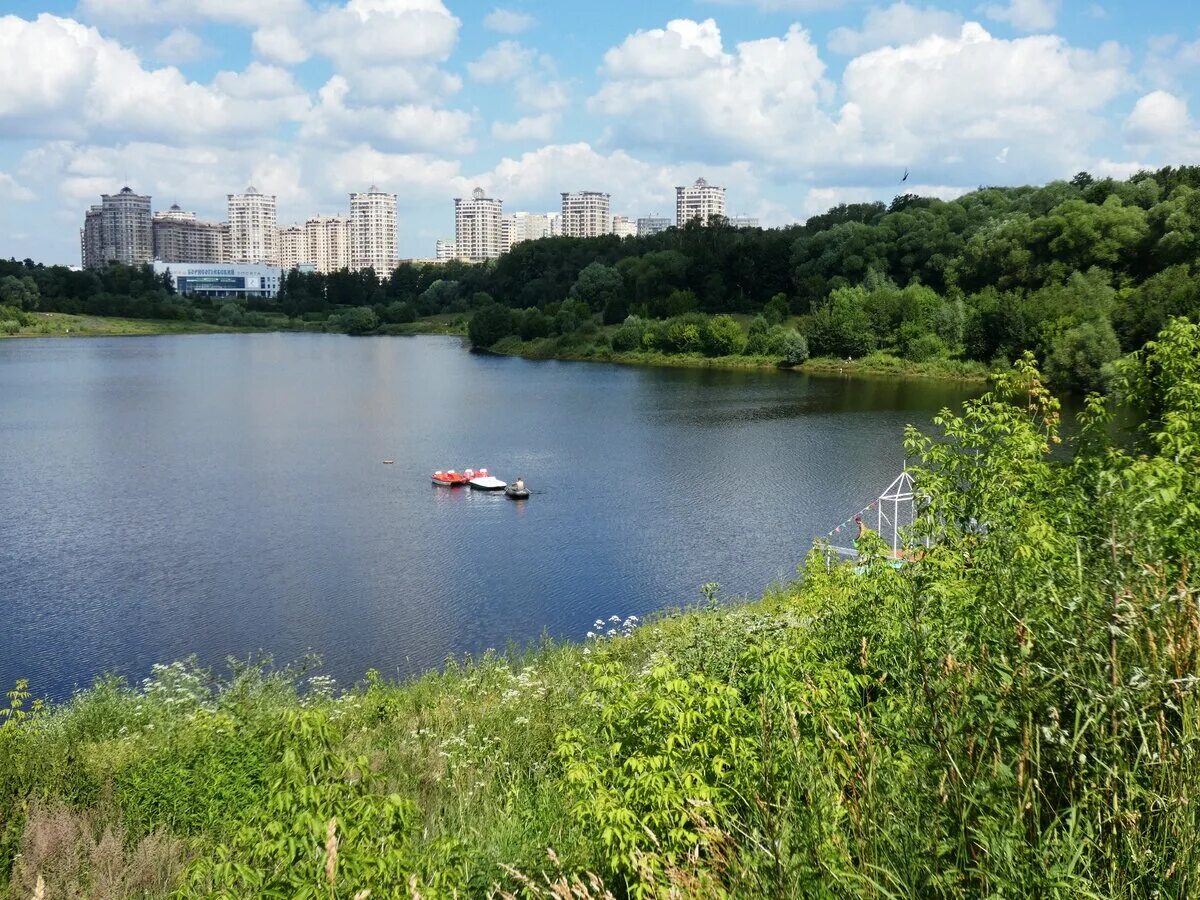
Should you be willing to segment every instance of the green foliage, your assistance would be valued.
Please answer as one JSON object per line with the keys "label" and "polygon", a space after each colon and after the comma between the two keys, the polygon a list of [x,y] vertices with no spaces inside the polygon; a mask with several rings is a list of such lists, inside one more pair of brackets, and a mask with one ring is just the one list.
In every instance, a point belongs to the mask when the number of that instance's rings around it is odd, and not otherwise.
{"label": "green foliage", "polygon": [[330,318],[330,324],[336,329],[351,335],[362,335],[373,331],[379,327],[379,318],[370,307],[361,306],[350,308]]}
{"label": "green foliage", "polygon": [[393,324],[399,324],[410,323],[416,320],[417,316],[417,311],[411,302],[395,301],[387,306],[384,317],[384,321]]}
{"label": "green foliage", "polygon": [[[900,560],[877,533],[858,540],[859,559],[840,565],[818,543],[803,564],[801,579],[749,604],[724,602],[710,584],[701,605],[571,646],[554,645],[450,663],[443,672],[396,684],[369,673],[364,683],[339,694],[301,674],[244,669],[219,684],[191,665],[163,666],[138,690],[109,679],[38,715],[9,714],[0,730],[0,870],[24,896],[33,874],[21,860],[55,863],[30,798],[83,809],[96,830],[120,827],[130,848],[163,826],[187,840],[167,845],[179,896],[486,896],[743,897],[1191,897],[1200,882],[1200,579],[1200,326],[1173,318],[1155,340],[1116,365],[1112,400],[1090,399],[1066,447],[1061,447],[1059,407],[1028,354],[996,378],[990,393],[907,433],[906,446],[920,502]],[[687,316],[668,324],[626,320],[631,336],[695,322]],[[31,710],[26,685],[10,694],[9,709]]]}
{"label": "green foliage", "polygon": [[470,321],[468,328],[468,336],[473,346],[479,348],[488,348],[504,337],[512,333],[513,319],[512,313],[507,307],[494,303],[476,311]]}
{"label": "green foliage", "polygon": [[33,278],[27,275],[19,278],[13,275],[5,275],[0,280],[0,305],[8,306],[23,310],[32,310],[38,308],[39,296],[39,289]]}
{"label": "green foliage", "polygon": [[643,339],[649,325],[646,321],[635,316],[628,316],[620,327],[613,332],[611,339],[613,350],[620,352],[627,352],[643,348]]}
{"label": "green foliage", "polygon": [[810,352],[807,340],[804,335],[792,328],[784,332],[781,345],[778,349],[785,365],[792,366],[798,366],[809,358]]}
{"label": "green foliage", "polygon": [[732,317],[723,315],[709,318],[704,324],[700,338],[700,347],[707,356],[721,356],[738,355],[745,350],[747,343],[747,335]]}
{"label": "green foliage", "polygon": [[763,315],[768,323],[772,325],[777,325],[782,323],[785,318],[789,315],[790,309],[786,294],[781,292],[775,294],[765,306],[763,311]]}
{"label": "green foliage", "polygon": [[1106,319],[1083,322],[1068,329],[1057,338],[1047,359],[1046,367],[1049,380],[1057,386],[1078,391],[1099,389],[1105,385],[1107,368],[1120,356],[1120,349],[1115,333]]}
{"label": "green foliage", "polygon": [[217,316],[217,324],[228,326],[240,326],[244,324],[245,314],[243,307],[236,303],[232,302],[228,302],[223,304]]}
{"label": "green foliage", "polygon": [[814,354],[843,357],[862,357],[875,347],[875,338],[865,306],[865,291],[861,288],[842,288],[833,292],[829,300],[813,313],[806,332]]}
{"label": "green foliage", "polygon": [[593,262],[584,268],[579,274],[570,292],[571,297],[587,305],[590,310],[598,312],[605,309],[616,300],[623,299],[625,287],[623,278],[617,270],[600,262]]}

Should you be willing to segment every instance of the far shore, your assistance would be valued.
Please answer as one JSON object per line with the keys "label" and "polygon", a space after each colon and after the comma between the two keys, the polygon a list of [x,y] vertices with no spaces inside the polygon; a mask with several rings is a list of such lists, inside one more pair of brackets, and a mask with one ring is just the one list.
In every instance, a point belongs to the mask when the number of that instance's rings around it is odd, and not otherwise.
{"label": "far shore", "polygon": [[[514,339],[503,341],[486,352],[530,359],[581,361],[662,367],[773,371],[856,377],[897,377],[985,383],[989,375],[982,365],[952,360],[910,361],[879,352],[860,359],[812,358],[795,367],[782,366],[777,358],[762,356],[735,356],[707,357],[700,354],[668,354],[652,351],[618,352],[593,346],[565,347],[550,339],[522,342]],[[228,333],[258,333],[291,329],[226,326],[194,321],[121,318],[58,313],[33,313],[37,321],[12,334],[0,334],[1,338],[132,336]],[[432,335],[465,336],[463,317],[436,316],[404,324],[384,326],[378,333],[385,336]]]}

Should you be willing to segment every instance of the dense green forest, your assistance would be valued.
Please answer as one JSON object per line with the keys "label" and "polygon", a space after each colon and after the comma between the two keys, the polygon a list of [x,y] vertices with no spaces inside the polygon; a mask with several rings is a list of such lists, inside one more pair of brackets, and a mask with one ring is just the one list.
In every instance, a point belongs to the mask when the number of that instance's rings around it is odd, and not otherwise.
{"label": "dense green forest", "polygon": [[[881,350],[907,360],[968,360],[994,366],[1033,350],[1054,383],[1071,389],[1100,386],[1118,355],[1138,348],[1172,316],[1200,312],[1200,166],[1139,173],[1128,180],[1094,179],[1086,173],[1041,187],[985,188],[950,202],[904,194],[891,202],[841,205],[798,226],[764,230],[693,224],[645,238],[544,239],[520,244],[490,264],[402,265],[381,282],[372,271],[319,274],[288,273],[280,298],[240,304],[189,303],[173,295],[152,274],[119,269],[93,273],[0,261],[0,306],[112,315],[200,319],[221,324],[317,328],[365,334],[437,314],[487,311],[471,338],[485,348],[510,336],[568,350],[764,355],[794,360],[807,355],[858,358]],[[749,320],[737,335],[726,320],[710,322],[713,314],[736,314]]]}
{"label": "dense green forest", "polygon": [[643,625],[614,615],[578,645],[552,643],[450,663],[442,672],[395,684],[374,673],[342,692],[313,671],[241,664],[221,679],[189,662],[161,666],[138,688],[107,677],[59,706],[31,702],[37,686],[16,685],[0,719],[0,893],[28,897],[570,898],[1190,898],[1200,892],[1200,327],[1180,318],[1116,368],[1109,400],[1091,399],[1062,451],[1058,407],[1028,355],[997,377],[993,391],[906,437],[921,506],[900,566],[874,533],[860,538],[858,560],[836,565],[818,543],[801,566],[800,579],[751,604],[721,604],[714,584],[701,604]]}

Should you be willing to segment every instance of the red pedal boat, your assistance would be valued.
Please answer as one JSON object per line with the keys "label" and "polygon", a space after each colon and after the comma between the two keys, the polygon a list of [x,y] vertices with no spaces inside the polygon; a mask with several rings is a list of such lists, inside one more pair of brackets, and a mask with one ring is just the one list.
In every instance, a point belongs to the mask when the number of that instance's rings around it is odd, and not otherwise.
{"label": "red pedal boat", "polygon": [[[433,484],[445,487],[451,487],[464,486],[468,484],[470,480],[469,474],[450,471],[438,471],[433,474],[432,479]],[[467,470],[468,473],[472,470]]]}

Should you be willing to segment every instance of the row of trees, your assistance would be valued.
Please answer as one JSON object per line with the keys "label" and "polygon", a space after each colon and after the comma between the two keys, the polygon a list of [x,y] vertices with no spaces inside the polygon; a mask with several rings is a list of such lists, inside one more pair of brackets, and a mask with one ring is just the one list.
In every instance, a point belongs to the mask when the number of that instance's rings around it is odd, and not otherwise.
{"label": "row of trees", "polygon": [[[340,322],[349,307],[369,310],[349,317],[357,331],[444,313],[464,313],[496,303],[511,310],[537,310],[552,319],[568,300],[586,306],[588,316],[615,326],[628,318],[664,320],[695,312],[761,314],[771,323],[794,314],[815,355],[861,356],[880,349],[915,360],[945,356],[991,363],[1032,350],[1046,360],[1051,376],[1063,384],[1091,385],[1116,355],[1138,348],[1172,316],[1200,311],[1200,166],[1139,173],[1128,180],[1096,179],[1085,173],[1040,187],[984,188],[949,202],[903,194],[891,202],[840,205],[800,226],[768,230],[692,224],[643,238],[552,238],[518,244],[507,255],[486,264],[403,264],[381,281],[373,271],[287,274],[279,298],[250,301],[249,311],[283,315],[311,324]],[[219,309],[181,302],[153,272],[116,266],[99,273],[40,266],[28,261],[0,263],[0,304],[94,314],[216,318]]]}
{"label": "row of trees", "polygon": [[617,352],[654,352],[668,354],[700,353],[710,357],[746,355],[771,357],[796,366],[809,357],[808,342],[798,331],[770,323],[764,315],[755,316],[746,331],[732,316],[689,312],[662,320],[630,315],[608,336],[601,335],[590,308],[580,300],[568,300],[561,304],[552,304],[545,310],[534,307],[515,311],[499,303],[488,302],[473,314],[468,329],[468,335],[474,347],[489,348],[509,337],[527,341],[555,337],[566,350],[591,342],[594,346],[598,342]]}

